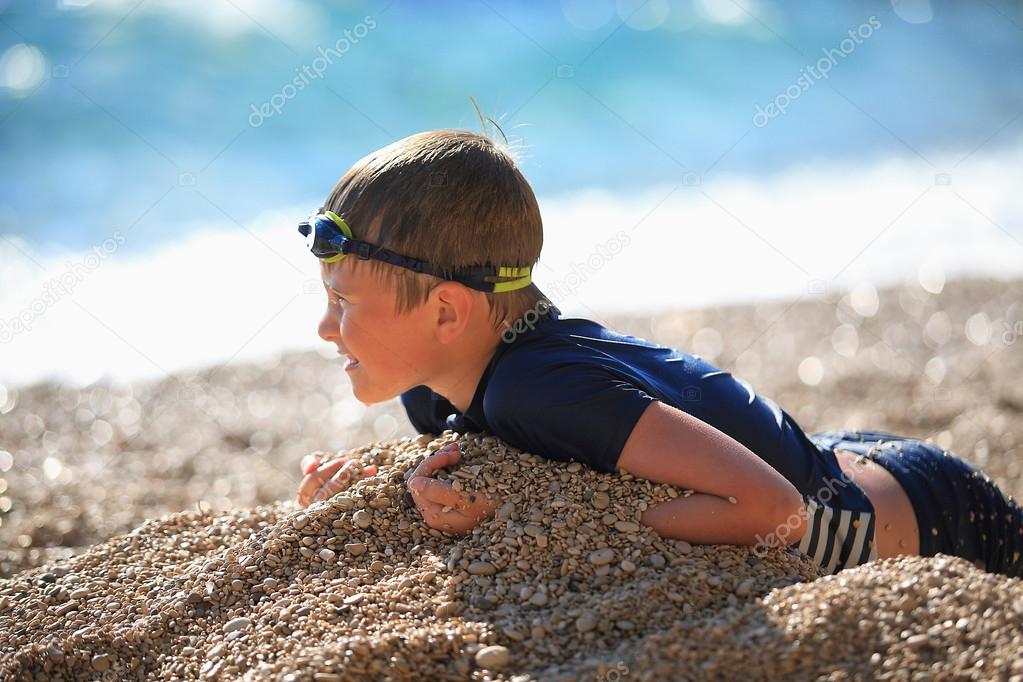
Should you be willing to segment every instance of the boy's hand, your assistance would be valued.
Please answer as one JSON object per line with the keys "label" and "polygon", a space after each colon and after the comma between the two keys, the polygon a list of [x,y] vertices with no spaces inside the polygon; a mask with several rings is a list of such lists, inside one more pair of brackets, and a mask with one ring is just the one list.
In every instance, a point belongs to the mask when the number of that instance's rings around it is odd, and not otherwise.
{"label": "boy's hand", "polygon": [[[316,452],[303,457],[301,464],[302,470],[305,475],[300,485],[296,501],[299,506],[305,507],[312,503],[320,500],[327,499],[344,490],[358,479],[354,476],[356,461],[343,457],[321,465],[321,457],[323,453]],[[377,470],[375,465],[370,465],[361,470],[361,477],[375,475]]]}
{"label": "boy's hand", "polygon": [[457,464],[461,458],[457,443],[451,443],[425,459],[417,467],[406,474],[405,478],[410,492],[427,525],[435,529],[459,534],[466,533],[494,514],[498,506],[495,500],[482,493],[463,493],[454,490],[451,484],[432,477],[437,470]]}

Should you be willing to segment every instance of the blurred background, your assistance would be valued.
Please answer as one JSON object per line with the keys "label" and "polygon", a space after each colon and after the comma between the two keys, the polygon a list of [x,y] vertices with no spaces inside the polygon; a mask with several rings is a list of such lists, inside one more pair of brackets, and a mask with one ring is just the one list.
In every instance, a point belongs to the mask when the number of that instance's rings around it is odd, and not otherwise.
{"label": "blurred background", "polygon": [[161,376],[176,369],[315,345],[314,322],[321,303],[316,270],[293,226],[319,205],[342,172],[360,157],[405,135],[440,127],[481,129],[469,96],[504,129],[541,201],[547,239],[536,279],[568,312],[589,315],[797,295],[895,281],[918,272],[1016,274],[1023,266],[1023,162],[1023,14],[1018,3],[843,2],[793,3],[770,0],[567,0],[563,2],[374,2],[102,0],[0,2],[0,298],[0,383],[18,384],[49,376],[84,384],[102,377]]}
{"label": "blurred background", "polygon": [[4,569],[44,560],[47,548],[80,546],[129,528],[142,518],[202,501],[221,507],[267,502],[293,493],[299,456],[310,449],[347,447],[412,432],[397,404],[365,406],[352,399],[332,346],[319,342],[315,329],[324,304],[317,267],[294,226],[318,207],[340,175],[360,157],[407,135],[433,128],[482,129],[470,97],[497,122],[541,202],[546,246],[533,277],[566,314],[599,320],[660,343],[676,345],[742,374],[811,428],[895,428],[936,437],[978,460],[1000,447],[999,480],[1018,483],[1019,397],[1013,386],[977,395],[986,379],[1018,366],[1023,312],[1018,306],[1023,253],[1023,8],[1016,2],[787,2],[779,0],[611,0],[316,3],[304,0],[0,0],[0,476],[0,544],[11,547]]}

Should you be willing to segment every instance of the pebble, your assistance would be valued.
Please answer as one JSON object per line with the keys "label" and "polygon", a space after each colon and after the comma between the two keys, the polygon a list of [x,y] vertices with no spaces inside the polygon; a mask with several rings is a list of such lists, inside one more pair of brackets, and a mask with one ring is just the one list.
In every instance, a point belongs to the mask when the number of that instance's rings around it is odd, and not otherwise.
{"label": "pebble", "polygon": [[495,565],[489,562],[483,561],[478,561],[470,564],[467,569],[468,572],[473,575],[485,575],[487,576],[495,574],[497,570]]}
{"label": "pebble", "polygon": [[588,556],[588,560],[592,565],[600,566],[611,563],[614,560],[615,554],[614,550],[610,548],[603,548],[591,552]]}
{"label": "pebble", "polygon": [[225,634],[237,631],[243,630],[251,624],[251,620],[246,617],[237,617],[227,622],[223,627],[223,631]]}
{"label": "pebble", "polygon": [[928,634],[923,633],[919,634],[916,634],[906,638],[905,643],[907,646],[914,647],[920,647],[932,644],[931,638]]}
{"label": "pebble", "polygon": [[318,558],[325,563],[329,563],[333,561],[336,555],[334,551],[328,548],[323,548],[318,553]]}
{"label": "pebble", "polygon": [[106,672],[110,666],[109,656],[106,654],[100,654],[92,657],[91,662],[92,669],[101,673]]}
{"label": "pebble", "polygon": [[440,618],[447,618],[456,615],[460,610],[460,609],[457,603],[448,601],[440,604],[435,611],[435,615]]}
{"label": "pebble", "polygon": [[475,655],[475,662],[479,667],[492,670],[500,670],[506,667],[510,661],[510,651],[506,647],[499,645],[491,645],[481,648]]}
{"label": "pebble", "polygon": [[55,612],[57,616],[63,616],[72,611],[78,610],[80,606],[79,601],[72,600],[63,604],[56,609]]}
{"label": "pebble", "polygon": [[364,510],[358,510],[353,515],[353,522],[356,527],[360,529],[365,529],[371,526],[373,522],[373,515]]}
{"label": "pebble", "polygon": [[614,523],[615,529],[623,533],[631,533],[638,532],[640,528],[639,524],[629,521],[623,521],[619,520]]}
{"label": "pebble", "polygon": [[577,631],[581,633],[585,633],[595,629],[597,623],[596,619],[592,613],[586,612],[576,619],[575,624]]}
{"label": "pebble", "polygon": [[536,525],[532,524],[528,524],[523,527],[525,534],[535,538],[541,536],[545,535],[543,527]]}

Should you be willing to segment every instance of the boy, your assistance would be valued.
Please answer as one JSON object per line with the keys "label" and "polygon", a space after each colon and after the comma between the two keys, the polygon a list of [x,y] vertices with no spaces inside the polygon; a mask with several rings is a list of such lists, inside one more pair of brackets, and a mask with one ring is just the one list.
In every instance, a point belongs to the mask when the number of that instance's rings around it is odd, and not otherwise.
{"label": "boy", "polygon": [[[608,330],[589,319],[565,318],[531,281],[530,270],[539,257],[543,239],[541,216],[533,192],[511,158],[483,135],[444,129],[410,136],[361,159],[339,180],[319,215],[299,227],[319,259],[329,302],[318,335],[339,348],[356,397],[367,405],[400,396],[413,427],[424,433],[484,431],[520,449],[556,460],[575,460],[609,474],[623,469],[638,477],[697,491],[647,508],[640,520],[661,535],[695,542],[797,547],[830,572],[881,557],[942,551],[982,562],[988,570],[1020,574],[1023,543],[1023,513],[988,480],[974,475],[968,464],[926,443],[879,432],[805,434],[788,413],[741,380],[693,355]],[[459,453],[448,446],[425,459],[406,478],[413,499],[431,528],[466,532],[495,512],[500,500],[460,494],[432,474],[459,461]],[[357,474],[354,461],[322,464],[314,457],[303,462],[306,475],[298,494],[300,505],[336,494]],[[922,477],[944,475],[938,488]]]}

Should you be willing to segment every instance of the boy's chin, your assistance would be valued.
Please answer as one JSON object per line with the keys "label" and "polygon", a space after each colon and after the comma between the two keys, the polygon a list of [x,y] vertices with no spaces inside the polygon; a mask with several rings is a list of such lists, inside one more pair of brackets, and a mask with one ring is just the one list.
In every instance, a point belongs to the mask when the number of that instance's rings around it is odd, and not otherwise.
{"label": "boy's chin", "polygon": [[397,396],[391,395],[384,395],[377,391],[360,386],[357,382],[352,382],[352,395],[361,403],[368,406],[386,401]]}

